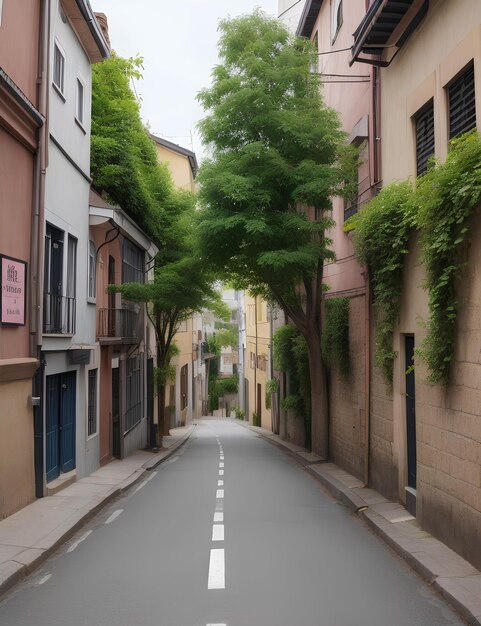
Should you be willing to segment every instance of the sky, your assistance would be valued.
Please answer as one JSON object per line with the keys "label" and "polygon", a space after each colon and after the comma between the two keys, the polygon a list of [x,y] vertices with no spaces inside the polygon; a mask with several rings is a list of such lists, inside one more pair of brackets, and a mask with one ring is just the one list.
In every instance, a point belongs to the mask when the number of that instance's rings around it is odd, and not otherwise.
{"label": "sky", "polygon": [[93,11],[106,13],[109,25],[109,34],[112,47],[120,56],[129,57],[139,55],[144,58],[143,79],[134,85],[141,102],[141,113],[143,121],[148,124],[152,133],[195,151],[200,161],[203,155],[200,137],[196,130],[196,124],[204,115],[195,95],[203,88],[209,86],[212,69],[217,62],[218,21],[223,18],[232,17],[251,12],[257,6],[270,15],[277,15],[278,0],[138,0],[134,3],[130,0],[90,0]]}

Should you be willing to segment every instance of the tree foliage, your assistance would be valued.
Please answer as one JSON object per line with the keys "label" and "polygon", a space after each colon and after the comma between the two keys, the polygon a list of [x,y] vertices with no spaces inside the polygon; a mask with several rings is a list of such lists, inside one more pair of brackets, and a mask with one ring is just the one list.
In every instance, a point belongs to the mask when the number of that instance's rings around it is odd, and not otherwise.
{"label": "tree foliage", "polygon": [[197,96],[208,114],[199,126],[212,157],[202,164],[199,176],[201,184],[198,234],[203,256],[236,281],[236,285],[277,303],[282,307],[307,341],[311,376],[316,380],[311,401],[319,428],[316,432],[316,451],[327,457],[327,398],[324,392],[325,380],[320,352],[320,306],[324,263],[334,258],[327,231],[333,224],[331,216],[331,197],[336,194],[351,193],[345,166],[349,160],[337,114],[323,104],[318,76],[309,72],[316,54],[310,41],[292,37],[281,23],[257,10],[253,14],[220,22],[219,65],[214,68],[212,85]]}
{"label": "tree foliage", "polygon": [[[330,217],[331,195],[342,192],[343,173],[338,164],[343,136],[335,113],[322,104],[318,77],[309,73],[313,52],[309,42],[292,38],[281,24],[258,11],[249,16],[221,22],[219,51],[222,63],[214,69],[212,87],[199,93],[199,99],[209,114],[200,125],[204,140],[211,149],[212,158],[204,163],[200,172],[202,210],[200,216],[199,229],[204,254],[237,278],[237,282],[279,302],[297,321],[301,321],[305,308],[305,298],[298,285],[315,279],[316,285],[308,285],[309,297],[319,297],[319,264],[333,256],[324,231],[333,224]],[[314,211],[300,210],[300,205],[312,207]]]}
{"label": "tree foliage", "polygon": [[159,164],[153,142],[140,117],[140,108],[130,88],[130,79],[140,77],[142,58],[125,59],[113,54],[109,60],[93,67],[91,170],[94,188],[125,210],[152,239],[157,247],[153,282],[145,284],[134,283],[110,286],[111,291],[120,292],[126,300],[146,303],[147,311],[155,330],[157,346],[157,379],[159,390],[159,418],[161,422],[164,414],[165,386],[171,373],[172,342],[180,323],[195,312],[209,306],[218,306],[220,299],[214,286],[214,276],[197,252],[193,235],[195,204],[194,194],[175,189],[167,164]]}

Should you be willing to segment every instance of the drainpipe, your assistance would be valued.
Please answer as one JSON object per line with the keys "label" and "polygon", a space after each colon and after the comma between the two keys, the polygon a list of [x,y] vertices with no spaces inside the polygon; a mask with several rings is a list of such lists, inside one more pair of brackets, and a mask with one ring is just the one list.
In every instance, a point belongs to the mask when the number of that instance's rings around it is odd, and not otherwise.
{"label": "drainpipe", "polygon": [[371,326],[370,322],[371,310],[370,302],[371,298],[371,293],[368,269],[364,272],[365,284],[365,405],[364,409],[365,413],[365,435],[364,458],[364,484],[369,485],[370,446],[370,389],[371,353]]}
{"label": "drainpipe", "polygon": [[37,152],[35,156],[32,216],[31,229],[29,290],[30,294],[30,356],[38,359],[41,364],[33,379],[33,396],[40,399],[38,405],[33,407],[34,419],[34,451],[35,491],[36,497],[44,497],[44,416],[43,412],[44,392],[44,365],[42,351],[43,309],[42,305],[43,299],[44,226],[45,194],[45,179],[47,163],[48,89],[49,48],[50,34],[50,0],[42,0],[40,16],[37,81],[37,100],[38,110],[45,120],[43,124],[38,130],[38,139]]}

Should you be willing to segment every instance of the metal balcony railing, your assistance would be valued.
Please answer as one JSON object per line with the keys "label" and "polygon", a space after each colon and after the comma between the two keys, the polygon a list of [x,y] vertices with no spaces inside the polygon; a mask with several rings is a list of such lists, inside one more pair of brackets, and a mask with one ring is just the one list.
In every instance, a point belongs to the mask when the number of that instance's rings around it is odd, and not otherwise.
{"label": "metal balcony railing", "polygon": [[140,321],[140,310],[136,310],[124,308],[117,308],[115,309],[99,309],[98,314],[98,321],[97,334],[99,338],[106,337],[118,338],[126,340],[139,340],[141,327]]}
{"label": "metal balcony railing", "polygon": [[76,329],[76,301],[75,297],[55,295],[48,293],[44,293],[43,306],[43,332],[47,334],[74,334]]}

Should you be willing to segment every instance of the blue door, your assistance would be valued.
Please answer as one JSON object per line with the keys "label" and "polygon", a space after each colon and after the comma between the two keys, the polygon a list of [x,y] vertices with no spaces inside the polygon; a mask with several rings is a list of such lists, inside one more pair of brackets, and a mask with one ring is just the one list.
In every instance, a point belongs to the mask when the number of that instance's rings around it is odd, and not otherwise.
{"label": "blue door", "polygon": [[56,478],[62,472],[68,472],[75,468],[75,417],[76,395],[76,372],[66,372],[46,377],[46,478],[48,482]]}
{"label": "blue door", "polygon": [[60,471],[59,460],[59,425],[60,403],[60,375],[46,376],[46,480],[48,482],[54,479],[58,476]]}
{"label": "blue door", "polygon": [[62,472],[67,472],[75,469],[75,418],[76,396],[76,372],[68,372],[61,375],[61,407],[59,424],[60,436],[60,446],[59,454],[60,468]]}

